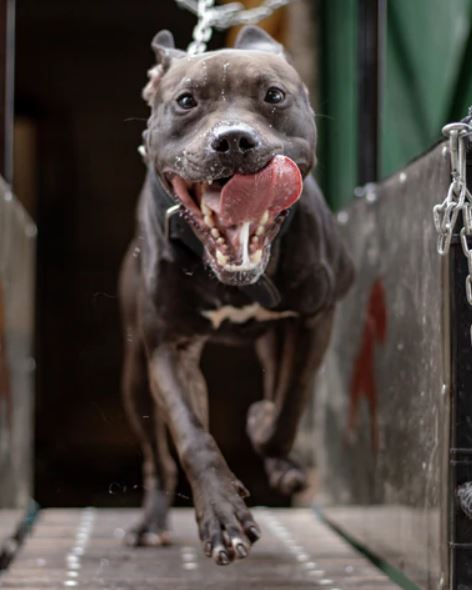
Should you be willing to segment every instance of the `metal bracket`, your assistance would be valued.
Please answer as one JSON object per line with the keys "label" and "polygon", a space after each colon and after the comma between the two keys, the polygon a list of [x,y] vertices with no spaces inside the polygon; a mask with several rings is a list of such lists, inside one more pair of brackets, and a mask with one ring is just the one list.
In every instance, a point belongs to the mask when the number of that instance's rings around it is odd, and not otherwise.
{"label": "metal bracket", "polygon": [[164,231],[166,239],[169,240],[170,238],[170,232],[171,218],[175,215],[179,213],[181,209],[181,205],[180,204],[176,204],[166,209],[165,216],[165,224]]}

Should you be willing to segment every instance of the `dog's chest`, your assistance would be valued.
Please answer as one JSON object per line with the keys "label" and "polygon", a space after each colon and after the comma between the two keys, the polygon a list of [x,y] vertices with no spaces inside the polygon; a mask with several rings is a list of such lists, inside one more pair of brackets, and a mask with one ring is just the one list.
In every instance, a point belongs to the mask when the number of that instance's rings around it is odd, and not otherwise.
{"label": "dog's chest", "polygon": [[278,311],[271,310],[263,307],[257,302],[252,304],[239,307],[235,307],[231,305],[225,305],[212,309],[201,310],[201,314],[211,323],[214,330],[218,330],[222,324],[226,321],[231,324],[244,324],[249,321],[253,320],[257,322],[262,322],[273,321],[291,317],[297,317],[298,313],[290,310]]}

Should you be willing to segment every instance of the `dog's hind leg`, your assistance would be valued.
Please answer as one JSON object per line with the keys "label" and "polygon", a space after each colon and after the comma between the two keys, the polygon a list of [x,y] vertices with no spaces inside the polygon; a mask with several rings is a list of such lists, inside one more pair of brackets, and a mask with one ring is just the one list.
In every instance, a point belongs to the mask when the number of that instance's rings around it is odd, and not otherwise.
{"label": "dog's hind leg", "polygon": [[125,541],[133,546],[169,544],[168,509],[172,503],[176,480],[176,468],[168,447],[166,425],[150,393],[145,355],[139,345],[134,343],[127,346],[124,368],[123,383],[123,390],[125,405],[129,418],[140,440],[143,453],[143,480],[144,488],[143,513],[139,523],[129,531]]}
{"label": "dog's hind leg", "polygon": [[169,543],[169,538],[167,515],[169,507],[172,503],[176,479],[176,467],[168,448],[167,434],[164,419],[151,393],[148,374],[148,366],[144,345],[140,336],[138,326],[138,301],[141,282],[139,271],[140,259],[136,255],[139,250],[138,244],[133,241],[125,258],[120,277],[120,297],[124,335],[124,360],[122,378],[122,391],[125,408],[132,426],[139,437],[143,454],[143,478],[144,488],[143,511],[141,519],[128,533],[125,538],[127,543],[133,545],[161,545]]}
{"label": "dog's hind leg", "polygon": [[275,411],[275,402],[278,391],[283,390],[287,383],[288,374],[290,370],[294,345],[292,335],[287,333],[286,326],[279,326],[279,329],[273,328],[256,341],[256,352],[263,371],[263,382],[264,400],[256,403],[251,406],[248,418],[248,432],[255,448],[263,456],[265,469],[271,487],[286,495],[302,490],[306,484],[306,478],[305,469],[289,456],[269,456],[259,448],[257,441],[261,433],[272,427]]}
{"label": "dog's hind leg", "polygon": [[128,416],[140,440],[144,457],[143,470],[144,497],[143,502],[143,513],[140,520],[125,536],[126,543],[135,546],[150,546],[167,545],[170,541],[168,522],[168,510],[173,500],[176,478],[176,467],[169,450],[165,423],[153,398],[150,393],[146,359],[140,343],[130,342],[126,345],[123,379],[123,395]]}
{"label": "dog's hind leg", "polygon": [[254,403],[249,409],[247,425],[248,434],[256,451],[264,458],[264,464],[271,486],[288,495],[301,490],[306,484],[305,472],[290,456],[300,420],[312,391],[316,371],[321,363],[329,338],[333,312],[329,311],[314,319],[296,319],[285,320],[272,336],[265,335],[255,348],[264,371],[264,400]]}

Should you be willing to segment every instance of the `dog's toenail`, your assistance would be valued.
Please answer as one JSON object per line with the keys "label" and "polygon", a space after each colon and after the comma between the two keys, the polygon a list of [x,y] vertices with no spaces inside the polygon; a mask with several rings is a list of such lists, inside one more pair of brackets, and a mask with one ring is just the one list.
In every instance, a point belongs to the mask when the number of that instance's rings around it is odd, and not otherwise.
{"label": "dog's toenail", "polygon": [[220,551],[218,555],[218,563],[221,565],[228,565],[229,563],[229,558],[225,551]]}
{"label": "dog's toenail", "polygon": [[248,553],[246,547],[242,544],[241,543],[236,546],[236,551],[238,555],[240,558],[244,558],[247,557]]}
{"label": "dog's toenail", "polygon": [[251,526],[248,531],[248,535],[251,541],[253,542],[257,541],[260,537],[261,536],[259,531],[255,526]]}
{"label": "dog's toenail", "polygon": [[246,498],[250,496],[250,493],[244,485],[240,482],[236,481],[234,484],[237,490],[239,495],[243,498]]}

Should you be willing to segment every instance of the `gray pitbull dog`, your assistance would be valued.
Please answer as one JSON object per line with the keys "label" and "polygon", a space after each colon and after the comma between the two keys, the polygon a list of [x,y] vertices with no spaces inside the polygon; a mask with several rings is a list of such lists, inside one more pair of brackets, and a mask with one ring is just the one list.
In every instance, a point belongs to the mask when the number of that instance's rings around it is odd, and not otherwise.
{"label": "gray pitbull dog", "polygon": [[[256,452],[262,456],[270,485],[288,495],[305,484],[304,471],[289,457],[299,421],[329,340],[335,302],[348,290],[353,274],[352,265],[338,237],[333,219],[313,178],[309,174],[314,162],[316,129],[307,91],[279,44],[256,26],[241,31],[234,48],[190,56],[176,49],[170,32],[159,32],[152,44],[157,60],[143,94],[152,110],[144,136],[148,173],[139,201],[136,233],[123,264],[120,289],[125,337],[123,384],[125,403],[131,420],[141,440],[144,457],[145,500],[142,519],[126,538],[134,545],[160,545],[169,543],[167,516],[176,481],[176,468],[168,447],[169,432],[191,487],[203,551],[221,565],[248,555],[251,546],[261,534],[243,499],[249,492],[229,468],[208,429],[208,399],[205,379],[200,368],[201,351],[208,341],[254,344],[264,372],[264,387],[260,401],[249,407],[246,430]],[[170,217],[178,208],[180,215]]]}

